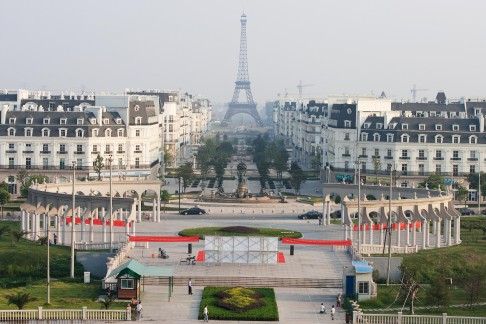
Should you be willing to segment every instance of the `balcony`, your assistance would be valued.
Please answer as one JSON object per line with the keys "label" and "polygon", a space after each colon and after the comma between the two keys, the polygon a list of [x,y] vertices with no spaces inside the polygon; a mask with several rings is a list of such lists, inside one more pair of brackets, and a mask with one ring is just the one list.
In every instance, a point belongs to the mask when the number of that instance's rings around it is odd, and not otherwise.
{"label": "balcony", "polygon": [[106,151],[103,153],[107,154],[111,154],[114,152],[112,151]]}
{"label": "balcony", "polygon": [[410,157],[406,156],[402,156],[398,158],[401,160],[410,160]]}
{"label": "balcony", "polygon": [[453,157],[449,160],[454,161],[461,161],[461,158],[457,157]]}
{"label": "balcony", "polygon": [[478,158],[469,158],[467,159],[469,162],[473,162],[478,161]]}
{"label": "balcony", "polygon": [[75,151],[74,154],[79,154],[77,155],[84,154],[86,153],[83,151]]}
{"label": "balcony", "polygon": [[417,157],[416,160],[427,160],[427,157]]}
{"label": "balcony", "polygon": [[372,155],[372,158],[375,159],[379,159],[382,158],[378,155]]}
{"label": "balcony", "polygon": [[17,151],[15,150],[6,150],[6,153],[17,153]]}
{"label": "balcony", "polygon": [[32,150],[24,150],[23,153],[30,154],[34,153],[34,151]]}
{"label": "balcony", "polygon": [[434,160],[444,160],[444,158],[442,157],[434,157]]}
{"label": "balcony", "polygon": [[91,154],[98,154],[101,152],[97,151],[92,151]]}
{"label": "balcony", "polygon": [[393,159],[393,156],[384,156],[384,159],[391,160]]}
{"label": "balcony", "polygon": [[122,150],[118,150],[117,153],[122,154],[126,152]]}
{"label": "balcony", "polygon": [[344,157],[349,157],[352,155],[348,154],[345,153],[341,155]]}
{"label": "balcony", "polygon": [[50,151],[40,151],[40,154],[49,154],[52,152]]}
{"label": "balcony", "polygon": [[135,150],[134,153],[142,153],[142,151],[140,150]]}
{"label": "balcony", "polygon": [[66,151],[57,151],[57,154],[68,154],[68,152]]}
{"label": "balcony", "polygon": [[359,155],[358,158],[368,158],[368,155]]}

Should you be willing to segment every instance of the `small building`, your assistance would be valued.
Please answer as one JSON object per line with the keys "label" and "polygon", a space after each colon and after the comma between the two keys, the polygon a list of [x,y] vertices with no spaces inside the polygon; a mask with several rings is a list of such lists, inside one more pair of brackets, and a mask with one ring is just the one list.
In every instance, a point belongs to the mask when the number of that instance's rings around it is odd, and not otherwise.
{"label": "small building", "polygon": [[343,272],[343,288],[346,296],[360,301],[369,299],[375,294],[376,290],[376,286],[373,281],[372,276],[373,268],[368,262],[364,261],[353,261],[351,267],[344,267]]}
{"label": "small building", "polygon": [[114,277],[117,283],[116,293],[118,299],[127,299],[129,300],[134,299],[139,300],[141,291],[143,291],[144,285],[147,279],[150,278],[166,279],[168,285],[169,301],[173,290],[173,269],[168,267],[146,266],[135,260],[133,258],[115,269],[109,274],[108,278]]}

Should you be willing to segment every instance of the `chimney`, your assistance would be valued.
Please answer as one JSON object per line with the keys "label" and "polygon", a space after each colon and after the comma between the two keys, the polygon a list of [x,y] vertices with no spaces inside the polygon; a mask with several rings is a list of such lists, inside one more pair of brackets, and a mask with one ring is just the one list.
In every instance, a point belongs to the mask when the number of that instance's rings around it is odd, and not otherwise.
{"label": "chimney", "polygon": [[484,117],[482,113],[480,113],[478,114],[479,124],[479,129],[480,133],[483,133],[484,131],[485,126],[484,123]]}
{"label": "chimney", "polygon": [[0,124],[4,125],[5,123],[6,125],[6,116],[8,109],[9,111],[9,106],[6,104],[5,103],[2,107],[1,113]]}

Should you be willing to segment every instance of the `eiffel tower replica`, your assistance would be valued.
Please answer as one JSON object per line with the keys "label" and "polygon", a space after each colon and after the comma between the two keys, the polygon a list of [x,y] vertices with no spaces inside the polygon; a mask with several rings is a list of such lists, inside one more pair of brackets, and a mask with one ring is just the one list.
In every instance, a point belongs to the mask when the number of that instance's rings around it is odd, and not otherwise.
{"label": "eiffel tower replica", "polygon": [[[237,80],[235,83],[235,88],[232,100],[228,105],[228,109],[222,122],[223,125],[226,125],[234,115],[242,113],[250,115],[255,121],[258,126],[263,126],[263,122],[256,108],[256,104],[253,100],[250,85],[248,70],[247,48],[246,29],[247,18],[245,14],[243,13],[240,20],[241,22],[241,30],[240,45],[239,62]],[[240,89],[246,91],[246,102],[239,102]]]}

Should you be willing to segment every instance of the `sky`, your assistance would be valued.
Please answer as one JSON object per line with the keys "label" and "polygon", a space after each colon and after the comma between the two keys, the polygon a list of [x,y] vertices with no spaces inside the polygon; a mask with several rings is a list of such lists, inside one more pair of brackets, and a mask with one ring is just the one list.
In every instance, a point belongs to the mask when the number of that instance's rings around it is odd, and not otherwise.
{"label": "sky", "polygon": [[244,11],[247,17],[248,60],[252,94],[259,106],[286,95],[298,97],[298,84],[302,79],[304,97],[324,97],[341,94],[364,95],[386,93],[389,98],[412,100],[411,88],[416,84],[418,98],[434,99],[438,91],[445,91],[447,98],[486,98],[486,29],[484,25],[485,0],[409,0],[405,1],[369,0],[326,1],[322,0],[136,0],[94,0],[74,1],[2,0],[0,14],[0,89],[50,90],[54,93],[76,91],[123,93],[124,89],[175,89],[208,98],[215,103],[231,102],[238,69],[240,34],[240,16]]}

